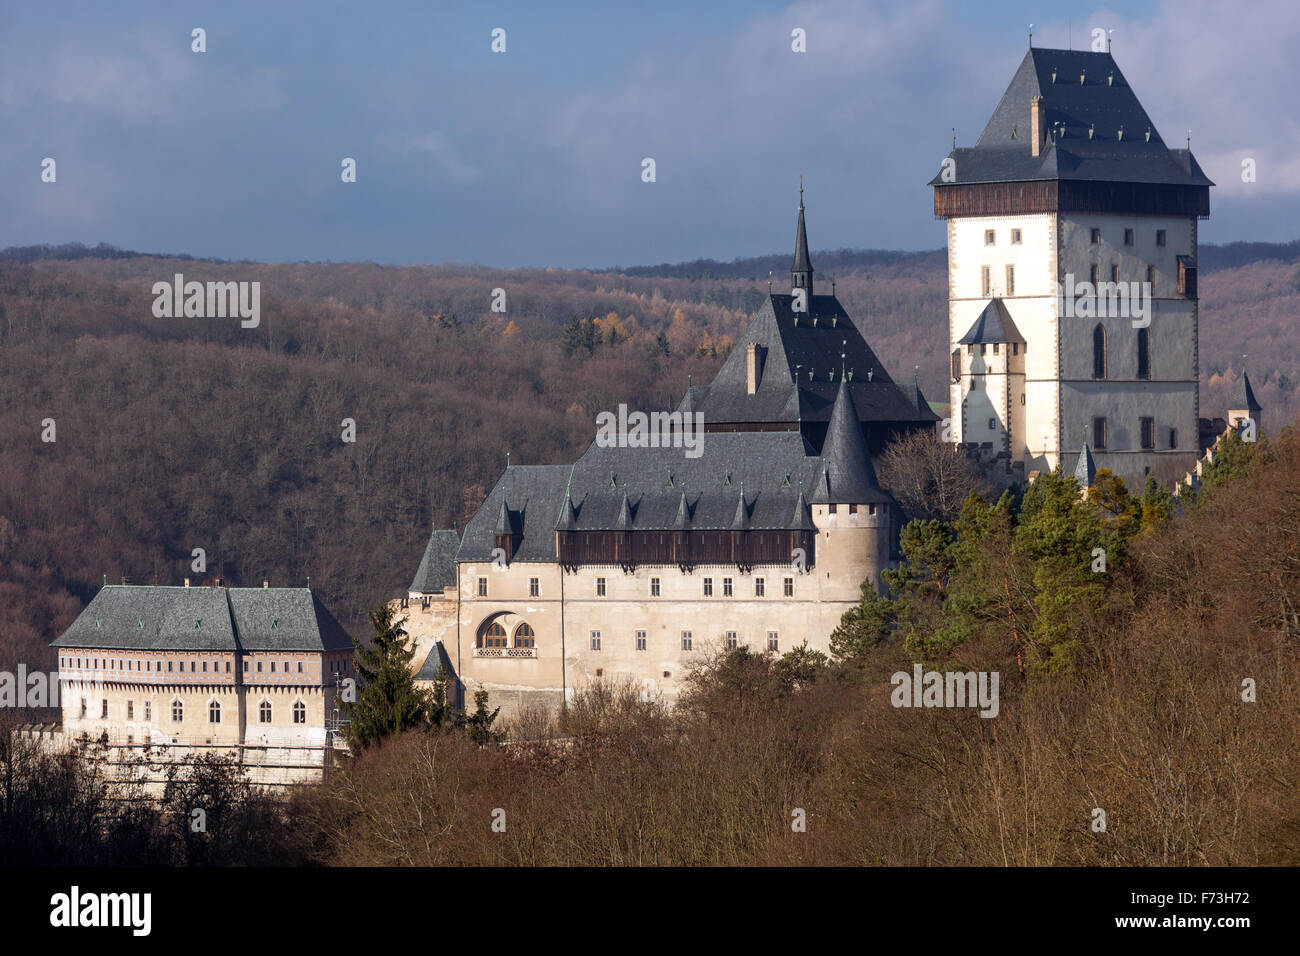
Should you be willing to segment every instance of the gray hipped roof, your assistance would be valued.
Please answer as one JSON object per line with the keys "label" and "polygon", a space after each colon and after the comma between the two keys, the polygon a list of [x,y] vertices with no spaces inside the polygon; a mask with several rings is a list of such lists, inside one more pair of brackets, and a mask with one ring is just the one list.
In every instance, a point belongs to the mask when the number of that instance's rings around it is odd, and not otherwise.
{"label": "gray hipped roof", "polygon": [[417,681],[442,679],[451,673],[450,661],[441,641],[435,641],[424,661],[414,677]]}
{"label": "gray hipped roof", "polygon": [[281,651],[315,651],[351,649],[353,640],[309,588],[249,588],[107,585],[100,590],[73,623],[51,646],[57,647],[154,650]]}
{"label": "gray hipped roof", "polygon": [[425,551],[409,590],[416,593],[439,594],[446,588],[455,585],[457,580],[456,557],[460,542],[457,532],[453,530],[439,530],[435,529],[432,533]]}
{"label": "gray hipped roof", "polygon": [[555,561],[555,530],[561,520],[571,465],[526,466],[512,465],[507,468],[478,511],[465,527],[456,561],[490,561],[495,544],[495,529],[503,506],[508,510],[518,542],[512,561]]}
{"label": "gray hipped roof", "polygon": [[[952,150],[948,180],[941,172],[929,184],[940,188],[954,184],[1048,180],[1073,180],[1197,186],[1213,186],[1188,149],[1171,149],[1165,144],[1110,53],[1030,48],[975,146]],[[1042,96],[1048,138],[1039,156],[1032,156],[1031,129],[1031,99]]]}
{"label": "gray hipped roof", "polygon": [[959,340],[959,344],[968,345],[973,344],[1023,342],[1026,341],[1014,323],[1002,299],[993,298],[965,334]]}

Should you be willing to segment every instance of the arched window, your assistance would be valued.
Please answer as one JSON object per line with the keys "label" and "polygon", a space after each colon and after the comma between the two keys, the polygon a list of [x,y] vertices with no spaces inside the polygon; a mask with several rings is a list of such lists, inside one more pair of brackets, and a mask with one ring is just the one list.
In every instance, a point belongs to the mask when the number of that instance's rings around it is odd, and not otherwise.
{"label": "arched window", "polygon": [[531,648],[535,647],[535,633],[529,624],[525,623],[521,623],[516,629],[514,637],[514,646],[517,648]]}
{"label": "arched window", "polygon": [[179,699],[173,699],[171,706],[171,718],[173,722],[182,722],[183,718],[183,702]]}
{"label": "arched window", "polygon": [[295,724],[306,724],[306,710],[304,702],[298,701],[293,706],[293,720]]}
{"label": "arched window", "polygon": [[272,720],[272,705],[270,701],[264,700],[259,703],[259,719],[261,723],[270,723]]}
{"label": "arched window", "polygon": [[1094,328],[1093,339],[1094,367],[1093,374],[1094,379],[1106,379],[1106,333],[1104,328],[1100,323]]}
{"label": "arched window", "polygon": [[221,722],[221,709],[220,705],[216,700],[209,703],[209,722],[216,724]]}
{"label": "arched window", "polygon": [[494,621],[484,633],[483,642],[482,646],[489,648],[505,648],[507,645],[507,635],[505,630],[499,621]]}
{"label": "arched window", "polygon": [[1141,379],[1150,379],[1150,362],[1148,329],[1141,327],[1138,331],[1137,346],[1137,377]]}

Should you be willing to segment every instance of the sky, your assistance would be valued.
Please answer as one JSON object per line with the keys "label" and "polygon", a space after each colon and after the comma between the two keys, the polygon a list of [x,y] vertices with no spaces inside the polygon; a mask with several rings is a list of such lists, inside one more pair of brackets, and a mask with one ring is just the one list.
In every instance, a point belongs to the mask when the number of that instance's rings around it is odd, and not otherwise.
{"label": "sky", "polygon": [[[1109,29],[1115,57],[1166,142],[1182,144],[1190,128],[1193,152],[1216,185],[1201,241],[1290,240],[1300,235],[1300,114],[1290,93],[1300,87],[1300,5],[1291,0],[1158,0],[1109,5],[923,0],[877,3],[862,0],[453,3],[221,2],[0,2],[0,246],[102,241],[139,251],[272,261],[464,262],[504,267],[601,267],[762,255],[791,248],[802,173],[811,248],[935,249],[946,243],[927,184],[951,146],[973,144],[1024,56],[1031,22],[1034,46],[1086,49],[1093,29]],[[356,161],[356,182],[342,182],[343,159]],[[206,52],[192,51],[192,29],[206,32]],[[806,53],[791,50],[794,29],[806,31]],[[1241,181],[1244,158],[1255,160],[1255,182]],[[46,158],[55,160],[55,182],[41,181]],[[642,181],[646,158],[654,159],[655,182]],[[504,30],[505,52],[491,50],[496,29]]]}

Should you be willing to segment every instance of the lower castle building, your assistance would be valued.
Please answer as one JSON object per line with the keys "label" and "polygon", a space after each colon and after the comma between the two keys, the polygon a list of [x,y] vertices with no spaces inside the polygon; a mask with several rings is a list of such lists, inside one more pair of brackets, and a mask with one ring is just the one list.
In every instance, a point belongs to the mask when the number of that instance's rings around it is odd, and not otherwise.
{"label": "lower castle building", "polygon": [[[645,699],[676,698],[690,669],[712,652],[743,646],[757,653],[783,653],[802,644],[824,652],[843,614],[858,602],[864,582],[881,589],[881,572],[896,559],[898,507],[877,480],[870,453],[899,432],[932,427],[937,419],[916,387],[895,384],[834,295],[815,295],[801,201],[790,293],[770,294],[709,387],[690,388],[673,414],[659,416],[644,441],[595,441],[574,465],[509,466],[463,533],[435,530],[403,605],[421,664],[416,679],[446,678],[459,704],[480,687],[507,713],[531,704],[552,705],[596,681],[631,682]],[[672,435],[677,428],[700,429],[698,447],[683,449]]]}
{"label": "lower castle building", "polygon": [[63,740],[108,744],[110,761],[125,766],[132,758],[155,762],[214,752],[242,763],[255,783],[280,784],[318,780],[324,772],[337,691],[345,679],[354,678],[352,639],[309,588],[189,587],[105,585],[57,641]]}

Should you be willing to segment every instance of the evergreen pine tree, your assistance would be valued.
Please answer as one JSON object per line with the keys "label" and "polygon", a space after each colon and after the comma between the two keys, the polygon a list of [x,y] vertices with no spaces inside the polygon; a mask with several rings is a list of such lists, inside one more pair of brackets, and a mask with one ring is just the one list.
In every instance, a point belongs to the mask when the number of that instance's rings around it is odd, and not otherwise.
{"label": "evergreen pine tree", "polygon": [[372,645],[367,647],[354,639],[356,668],[361,679],[356,701],[342,703],[349,722],[345,727],[345,736],[353,752],[360,752],[385,737],[428,722],[432,703],[429,695],[415,686],[412,665],[415,649],[406,643],[405,619],[394,620],[395,612],[391,605],[381,603],[368,614],[375,633]]}

